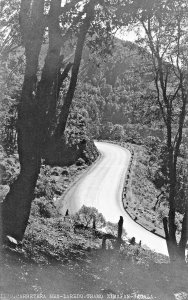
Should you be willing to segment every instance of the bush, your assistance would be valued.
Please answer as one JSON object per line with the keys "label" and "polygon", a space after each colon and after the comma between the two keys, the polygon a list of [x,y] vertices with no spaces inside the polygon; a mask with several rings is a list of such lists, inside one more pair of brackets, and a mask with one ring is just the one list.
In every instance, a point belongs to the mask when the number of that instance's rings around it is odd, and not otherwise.
{"label": "bush", "polygon": [[112,129],[111,134],[111,138],[114,140],[121,140],[124,136],[124,129],[122,125],[116,124],[115,124]]}
{"label": "bush", "polygon": [[56,181],[52,178],[51,177],[52,173],[56,176],[58,175],[55,175],[60,173],[55,168],[51,170],[49,167],[50,166],[42,166],[37,182],[35,189],[35,197],[37,198],[44,197],[48,199],[53,199],[53,197],[57,187],[56,186]]}
{"label": "bush", "polygon": [[0,175],[1,173],[0,183],[4,185],[9,185],[12,183],[19,173],[19,164],[17,158],[14,156],[10,157],[6,157],[2,158],[2,160],[0,164]]}
{"label": "bush", "polygon": [[147,147],[150,153],[156,153],[158,150],[161,144],[161,140],[157,137],[152,136],[148,136],[145,140],[145,144]]}
{"label": "bush", "polygon": [[98,228],[104,226],[106,222],[105,219],[101,213],[99,213],[97,209],[93,207],[86,207],[84,204],[81,209],[75,214],[74,219],[75,222],[78,222],[82,224],[87,228],[88,227],[94,227]]}
{"label": "bush", "polygon": [[32,205],[32,209],[31,211],[32,215],[39,215],[41,217],[45,218],[49,218],[54,217],[57,213],[56,209],[53,203],[47,200],[43,197],[34,200]]}

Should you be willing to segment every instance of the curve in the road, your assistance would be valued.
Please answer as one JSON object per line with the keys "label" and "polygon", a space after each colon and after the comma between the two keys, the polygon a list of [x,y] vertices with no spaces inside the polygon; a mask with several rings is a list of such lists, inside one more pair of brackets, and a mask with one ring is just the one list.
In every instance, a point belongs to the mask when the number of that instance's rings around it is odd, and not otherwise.
{"label": "curve in the road", "polygon": [[130,216],[124,210],[122,202],[122,193],[125,177],[128,167],[131,155],[128,150],[119,146],[113,144],[102,142],[95,142],[96,145],[101,155],[100,159],[95,163],[88,172],[84,174],[78,182],[70,189],[62,200],[61,213],[65,214],[67,208],[71,214],[76,212],[84,205],[91,207],[96,207],[104,216],[107,221],[117,223],[121,214],[124,219],[124,227],[129,237],[135,237],[138,243],[141,240],[143,244],[147,245],[151,249],[163,254],[168,255],[166,243],[164,239],[159,237],[148,231],[132,220]]}

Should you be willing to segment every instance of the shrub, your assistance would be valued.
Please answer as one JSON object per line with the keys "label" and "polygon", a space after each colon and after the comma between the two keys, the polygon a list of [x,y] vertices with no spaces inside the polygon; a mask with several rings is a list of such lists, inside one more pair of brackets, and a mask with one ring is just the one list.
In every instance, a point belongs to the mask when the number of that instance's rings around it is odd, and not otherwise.
{"label": "shrub", "polygon": [[57,214],[56,209],[53,203],[51,202],[50,202],[43,197],[34,200],[32,206],[32,211],[31,209],[32,215],[39,215],[41,217],[45,218],[49,218],[53,217]]}
{"label": "shrub", "polygon": [[86,207],[84,204],[81,209],[76,213],[74,217],[74,221],[77,222],[84,224],[85,227],[92,227],[94,224],[95,223],[96,228],[99,227],[97,228],[104,226],[106,222],[105,219],[101,213],[99,213],[97,209],[93,207]]}

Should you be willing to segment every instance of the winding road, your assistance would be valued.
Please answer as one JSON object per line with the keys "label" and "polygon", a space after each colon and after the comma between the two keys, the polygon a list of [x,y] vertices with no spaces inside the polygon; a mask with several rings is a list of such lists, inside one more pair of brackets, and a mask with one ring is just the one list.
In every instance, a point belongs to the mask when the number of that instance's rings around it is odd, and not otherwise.
{"label": "winding road", "polygon": [[122,191],[123,189],[125,176],[127,171],[131,155],[128,150],[113,144],[102,142],[95,142],[96,145],[101,155],[97,161],[72,187],[66,194],[63,199],[60,200],[61,204],[60,213],[65,214],[67,208],[71,214],[76,212],[84,205],[97,208],[104,216],[106,220],[116,223],[118,222],[120,215],[124,217],[124,227],[129,237],[135,237],[137,242],[142,241],[142,245],[145,245],[159,253],[168,255],[166,244],[165,240],[148,231],[132,220],[130,216],[125,211],[122,202]]}

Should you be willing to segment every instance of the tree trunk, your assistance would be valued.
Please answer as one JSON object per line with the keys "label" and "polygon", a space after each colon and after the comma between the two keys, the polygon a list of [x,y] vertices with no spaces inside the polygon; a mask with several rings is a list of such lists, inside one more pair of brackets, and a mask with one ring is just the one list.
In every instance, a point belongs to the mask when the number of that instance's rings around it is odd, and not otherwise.
{"label": "tree trunk", "polygon": [[[37,0],[29,1],[21,0],[20,21],[21,30],[26,56],[26,67],[18,116],[18,150],[21,168],[20,173],[17,179],[12,185],[2,206],[2,218],[3,238],[9,235],[18,240],[22,240],[27,224],[30,212],[31,204],[34,197],[34,191],[40,169],[41,161],[41,157],[48,138],[55,105],[57,100],[57,95],[55,89],[58,85],[59,61],[62,42],[61,38],[59,22],[59,16],[61,12],[61,0],[54,0],[50,2],[50,9],[48,19],[44,15],[44,0]],[[89,27],[94,15],[94,1],[86,5],[86,16],[81,27],[76,50],[74,63],[70,85],[67,94],[60,119],[60,123],[58,127],[58,138],[61,138],[64,131],[70,107],[76,86],[78,73],[85,39]],[[37,81],[38,61],[46,23],[48,20],[49,42],[49,48],[42,73],[40,82],[37,87]],[[64,74],[70,70],[71,65],[69,65]],[[63,74],[60,80],[63,81]]]}
{"label": "tree trunk", "polygon": [[3,234],[3,239],[7,234],[15,238],[15,239],[22,240],[30,213],[31,202],[34,196],[34,190],[40,169],[40,162],[41,160],[39,148],[37,143],[38,135],[35,105],[31,95],[33,90],[33,86],[36,80],[33,75],[31,78],[26,71],[26,73],[22,93],[22,101],[19,108],[18,121],[18,150],[21,170],[19,176],[11,186],[6,198],[2,206]]}
{"label": "tree trunk", "polygon": [[64,132],[66,125],[67,119],[69,114],[70,108],[76,87],[78,76],[82,55],[82,53],[87,33],[91,23],[94,17],[94,8],[95,4],[93,0],[85,6],[86,16],[81,26],[80,31],[78,37],[75,53],[74,62],[73,64],[71,77],[69,86],[59,118],[59,123],[56,129],[54,136],[55,139],[59,139],[62,135]]}
{"label": "tree trunk", "polygon": [[184,263],[185,263],[185,252],[186,246],[188,239],[188,201],[187,201],[185,209],[185,212],[182,224],[181,238],[178,247],[179,245],[179,260]]}
{"label": "tree trunk", "polygon": [[176,232],[177,226],[176,228],[175,219],[175,214],[176,210],[175,206],[176,186],[176,166],[174,166],[173,148],[172,145],[172,131],[171,126],[172,128],[171,121],[171,109],[169,109],[169,112],[167,118],[167,138],[168,158],[169,179],[169,204],[168,225],[168,239],[167,244],[170,260],[171,262],[175,262],[177,259],[177,249]]}
{"label": "tree trunk", "polygon": [[51,2],[50,9],[48,18],[49,40],[49,45],[47,54],[41,76],[41,79],[38,85],[37,93],[36,98],[37,98],[38,112],[38,124],[40,131],[40,140],[41,150],[48,145],[46,143],[49,139],[51,126],[55,117],[57,100],[57,94],[55,88],[57,85],[59,72],[60,62],[60,54],[61,50],[62,42],[61,32],[59,24],[59,16],[61,12],[61,0],[55,0]]}
{"label": "tree trunk", "polygon": [[93,229],[96,230],[96,218],[94,216],[93,221]]}
{"label": "tree trunk", "polygon": [[106,238],[107,237],[103,236],[102,241],[102,249],[105,250],[106,250]]}
{"label": "tree trunk", "polygon": [[34,191],[38,176],[40,167],[39,160],[38,163],[35,156],[31,156],[32,164],[26,162],[22,164],[22,169],[17,179],[11,187],[6,199],[3,203],[2,213],[3,215],[3,239],[5,240],[6,235],[9,235],[13,237],[17,240],[22,240],[27,224],[30,212],[31,207],[31,203],[34,197]]}
{"label": "tree trunk", "polygon": [[169,237],[168,244],[169,254],[170,260],[171,262],[176,261],[177,257],[177,248],[176,233],[175,216],[175,211],[174,209],[170,209],[169,212]]}
{"label": "tree trunk", "polygon": [[43,13],[44,9],[44,0],[25,1],[21,0],[20,19],[20,24],[26,57],[26,66],[22,91],[21,99],[18,110],[18,151],[21,169],[18,177],[11,186],[5,200],[2,205],[1,211],[2,217],[2,231],[3,241],[8,234],[18,240],[22,240],[27,224],[30,212],[31,205],[34,195],[34,191],[40,168],[41,159],[39,145],[38,143],[39,139],[38,120],[36,102],[34,94],[36,90],[38,62],[39,55],[41,48],[45,26],[44,25]]}
{"label": "tree trunk", "polygon": [[118,223],[118,233],[116,247],[118,249],[120,249],[121,244],[122,240],[123,224],[123,218],[121,215]]}
{"label": "tree trunk", "polygon": [[[170,237],[169,235],[168,222],[166,216],[163,220],[163,225],[165,233],[166,240],[169,256],[171,263],[185,263],[185,251],[188,238],[188,226],[187,209],[186,212],[184,215],[182,227],[181,239],[178,245],[175,238],[174,240],[174,237]],[[176,231],[176,227],[174,224],[174,231]]]}

